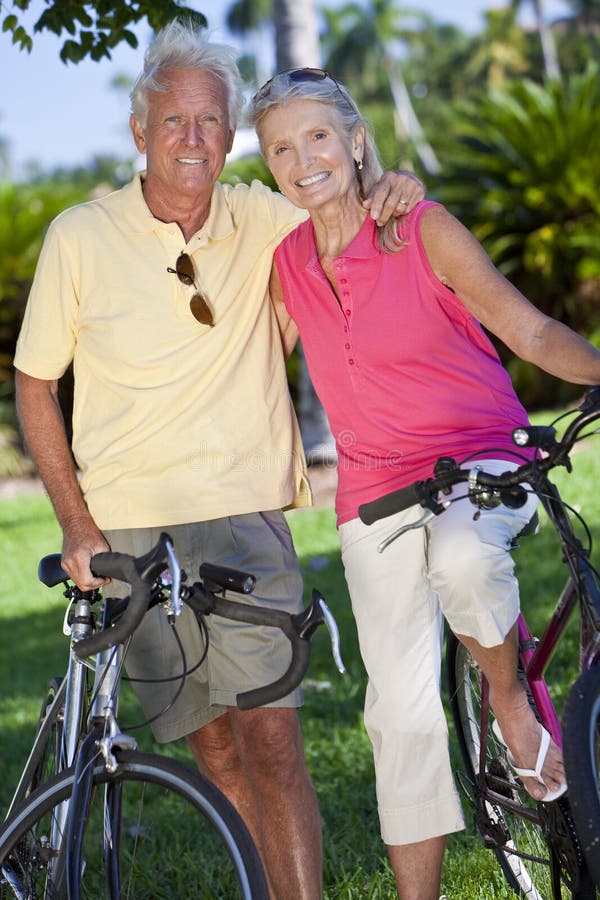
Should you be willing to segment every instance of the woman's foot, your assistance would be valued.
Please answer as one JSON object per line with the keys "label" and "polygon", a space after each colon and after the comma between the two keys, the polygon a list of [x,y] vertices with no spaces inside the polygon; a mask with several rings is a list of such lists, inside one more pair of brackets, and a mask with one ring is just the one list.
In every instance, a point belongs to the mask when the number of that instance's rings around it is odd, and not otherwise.
{"label": "woman's foot", "polygon": [[[562,753],[559,747],[550,739],[544,738],[542,727],[536,718],[528,702],[525,693],[516,702],[505,704],[497,702],[492,704],[503,742],[509,750],[509,762],[514,769],[527,770],[518,773],[528,793],[536,800],[557,799],[557,792],[564,793],[566,781]],[[541,775],[541,781],[534,776],[536,768]],[[544,754],[539,751],[544,748],[542,744],[547,744]]]}

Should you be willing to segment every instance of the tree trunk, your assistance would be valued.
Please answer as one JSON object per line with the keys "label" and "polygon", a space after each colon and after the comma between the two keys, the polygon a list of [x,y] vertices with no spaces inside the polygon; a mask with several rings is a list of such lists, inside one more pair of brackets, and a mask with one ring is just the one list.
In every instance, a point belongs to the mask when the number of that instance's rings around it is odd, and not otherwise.
{"label": "tree trunk", "polygon": [[293,68],[310,67],[320,67],[321,59],[318,30],[318,24],[314,0],[273,0],[273,17],[276,39],[276,70],[283,71]]}
{"label": "tree trunk", "polygon": [[[317,17],[314,0],[273,0],[273,17],[276,40],[276,70],[279,72],[294,68],[317,67],[321,64]],[[335,459],[336,454],[334,441],[325,412],[311,382],[302,348],[298,344],[299,380],[299,404],[298,415],[305,450],[309,464],[328,463]]]}
{"label": "tree trunk", "polygon": [[553,33],[548,23],[545,13],[545,4],[544,0],[533,0],[534,10],[535,8],[536,23],[540,38],[545,69],[547,76],[554,79],[559,79],[561,75],[556,45]]}
{"label": "tree trunk", "polygon": [[400,60],[395,58],[388,50],[384,54],[383,65],[387,73],[396,113],[396,131],[400,140],[412,140],[416,151],[426,172],[435,175],[440,173],[441,168],[432,146],[426,139],[422,128],[415,111],[402,73]]}

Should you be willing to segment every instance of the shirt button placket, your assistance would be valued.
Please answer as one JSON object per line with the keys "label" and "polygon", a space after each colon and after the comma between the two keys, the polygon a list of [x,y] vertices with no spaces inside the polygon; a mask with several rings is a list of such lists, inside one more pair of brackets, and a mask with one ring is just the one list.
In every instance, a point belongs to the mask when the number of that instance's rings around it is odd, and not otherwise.
{"label": "shirt button placket", "polygon": [[[343,261],[339,261],[334,265],[338,274],[338,287],[342,309],[346,322],[344,329],[344,334],[349,335],[351,330],[351,318],[352,314],[351,301],[351,292],[349,288],[348,280],[343,273],[345,268]],[[351,354],[352,350],[352,344],[349,336],[344,344],[344,348],[347,354],[347,362],[350,367],[354,367],[357,363]]]}

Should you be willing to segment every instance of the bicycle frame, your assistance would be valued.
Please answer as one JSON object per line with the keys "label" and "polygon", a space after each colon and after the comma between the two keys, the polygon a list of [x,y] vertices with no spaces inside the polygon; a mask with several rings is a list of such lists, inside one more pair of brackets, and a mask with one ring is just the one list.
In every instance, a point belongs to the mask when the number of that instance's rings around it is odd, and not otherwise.
{"label": "bicycle frame", "polygon": [[544,477],[541,501],[559,536],[565,563],[570,570],[570,574],[542,635],[538,641],[533,638],[523,616],[519,615],[519,634],[520,660],[538,710],[545,726],[558,746],[562,747],[562,738],[560,724],[544,680],[544,676],[553,654],[575,609],[580,607],[580,672],[597,663],[600,653],[600,594],[584,549],[575,535],[570,521],[565,513],[556,487]]}

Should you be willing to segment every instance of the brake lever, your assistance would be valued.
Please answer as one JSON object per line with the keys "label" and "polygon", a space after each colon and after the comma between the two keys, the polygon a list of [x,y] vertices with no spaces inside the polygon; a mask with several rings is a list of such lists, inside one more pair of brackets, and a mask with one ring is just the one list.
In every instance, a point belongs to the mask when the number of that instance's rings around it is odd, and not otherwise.
{"label": "brake lever", "polygon": [[[425,509],[421,517],[417,521],[402,526],[392,533],[377,546],[377,552],[382,553],[394,541],[408,531],[417,529],[423,527],[438,515],[429,509]],[[442,501],[440,505],[445,509],[450,505],[450,501]]]}
{"label": "brake lever", "polygon": [[183,607],[183,602],[181,596],[181,569],[172,545],[169,540],[166,544],[166,548],[168,560],[168,568],[170,579],[170,595],[169,600],[166,606],[167,615],[171,618],[177,617],[181,614]]}
{"label": "brake lever", "polygon": [[329,633],[333,658],[337,668],[340,674],[345,674],[346,668],[341,657],[340,646],[340,638],[339,631],[336,620],[327,605],[324,599],[316,589],[313,589],[313,596],[317,594],[317,600],[323,616],[323,619]]}
{"label": "brake lever", "polygon": [[338,626],[322,595],[317,589],[313,587],[310,604],[300,613],[291,617],[296,632],[301,639],[308,641],[320,624],[325,624],[330,636],[333,657],[338,670],[342,675],[346,670],[340,652],[340,639]]}

